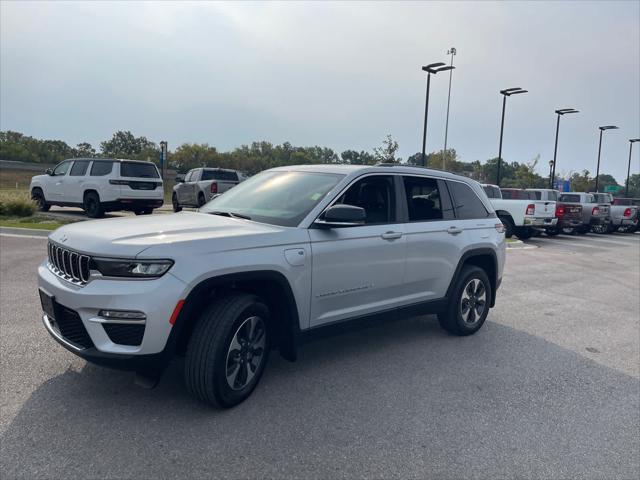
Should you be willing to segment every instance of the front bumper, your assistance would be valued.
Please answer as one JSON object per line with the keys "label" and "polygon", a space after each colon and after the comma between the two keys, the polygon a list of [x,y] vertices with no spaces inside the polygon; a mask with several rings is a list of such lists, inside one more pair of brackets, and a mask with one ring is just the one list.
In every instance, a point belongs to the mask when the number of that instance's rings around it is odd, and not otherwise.
{"label": "front bumper", "polygon": [[542,218],[530,217],[524,219],[524,226],[541,227],[552,227],[556,225],[558,220],[556,217],[550,218]]}
{"label": "front bumper", "polygon": [[[186,284],[169,273],[160,278],[152,280],[129,280],[95,279],[83,286],[74,285],[57,276],[48,267],[48,262],[44,261],[38,268],[38,284],[41,291],[54,298],[56,304],[76,313],[91,341],[80,345],[70,341],[53,329],[49,319],[45,314],[43,321],[50,334],[72,352],[86,359],[101,358],[121,359],[126,362],[129,357],[159,354],[164,350],[172,329],[169,319],[177,303],[186,293]],[[100,309],[141,311],[146,315],[144,332],[140,345],[132,345],[115,343],[105,329],[105,319],[98,316]]]}

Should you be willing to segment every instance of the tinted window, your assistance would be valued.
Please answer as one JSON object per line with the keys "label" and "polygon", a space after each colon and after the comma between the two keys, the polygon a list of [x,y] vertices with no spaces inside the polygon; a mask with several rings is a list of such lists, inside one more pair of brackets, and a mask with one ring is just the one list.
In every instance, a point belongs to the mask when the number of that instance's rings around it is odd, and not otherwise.
{"label": "tinted window", "polygon": [[628,206],[629,206],[633,205],[632,200],[628,199],[614,199],[613,201],[613,205]]}
{"label": "tinted window", "polygon": [[234,181],[232,182],[238,181],[237,173],[232,171],[218,170],[203,170],[202,176],[201,180],[213,180],[230,181]]}
{"label": "tinted window", "polygon": [[447,184],[452,195],[457,218],[462,219],[474,219],[487,218],[489,214],[479,198],[467,184],[459,182],[448,181]]}
{"label": "tinted window", "polygon": [[580,203],[580,195],[564,194],[562,194],[559,200],[562,202],[573,202]]}
{"label": "tinted window", "polygon": [[56,176],[62,176],[66,174],[71,164],[70,162],[62,162],[58,166],[57,165],[53,171],[53,175]]}
{"label": "tinted window", "polygon": [[532,192],[537,200],[541,200],[542,196],[541,192],[539,191],[534,191],[536,192]]}
{"label": "tinted window", "polygon": [[501,190],[503,199],[526,200],[533,200],[537,198],[534,192],[530,192],[523,190],[514,190],[504,189],[506,190]]}
{"label": "tinted window", "polygon": [[489,185],[485,185],[484,184],[483,189],[487,195],[488,198],[501,198],[500,189],[497,187]]}
{"label": "tinted window", "polygon": [[112,172],[113,162],[109,161],[94,161],[90,173],[91,176],[102,176],[107,175]]}
{"label": "tinted window", "polygon": [[403,177],[407,205],[409,218],[409,221],[417,221],[438,220],[443,219],[443,207],[437,180],[424,177]]}
{"label": "tinted window", "polygon": [[553,201],[557,201],[558,197],[558,193],[555,191],[549,191],[548,194],[548,200]]}
{"label": "tinted window", "polygon": [[159,178],[158,172],[154,164],[150,163],[125,162],[121,162],[120,171],[120,175],[123,177],[153,178]]}
{"label": "tinted window", "polygon": [[73,165],[70,172],[70,176],[82,176],[86,174],[87,169],[90,162],[88,161],[74,161]]}
{"label": "tinted window", "polygon": [[394,181],[392,176],[370,176],[358,181],[354,184],[337,200],[336,204],[346,204],[361,207],[366,211],[365,224],[369,224],[390,223],[395,221],[396,213]]}

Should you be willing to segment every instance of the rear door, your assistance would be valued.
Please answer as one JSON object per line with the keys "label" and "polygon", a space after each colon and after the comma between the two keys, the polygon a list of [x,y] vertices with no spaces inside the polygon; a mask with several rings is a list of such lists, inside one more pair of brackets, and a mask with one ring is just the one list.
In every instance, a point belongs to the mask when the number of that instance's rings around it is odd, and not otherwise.
{"label": "rear door", "polygon": [[178,198],[179,203],[183,205],[190,204],[188,190],[189,192],[189,182],[190,182],[194,172],[194,170],[189,170],[185,176],[183,182],[177,184],[176,189],[176,194]]}
{"label": "rear door", "polygon": [[398,188],[399,177],[393,175],[371,174],[356,180],[336,198],[332,204],[347,204],[362,207],[366,212],[365,225],[329,229],[313,228],[309,230],[312,253],[312,285],[310,326],[314,327],[392,308],[402,304],[404,292],[403,284],[406,253],[405,225],[401,220],[400,204],[401,200]]}
{"label": "rear door", "polygon": [[407,213],[406,233],[407,241],[407,258],[405,276],[405,300],[407,304],[426,301],[444,297],[465,244],[464,222],[456,219],[445,181],[430,177],[415,175],[403,175],[402,184]]}

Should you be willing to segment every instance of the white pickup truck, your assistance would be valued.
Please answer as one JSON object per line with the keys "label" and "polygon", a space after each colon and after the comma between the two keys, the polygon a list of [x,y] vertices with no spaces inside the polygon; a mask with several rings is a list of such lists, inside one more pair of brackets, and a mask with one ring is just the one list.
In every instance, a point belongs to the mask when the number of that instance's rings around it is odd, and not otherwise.
{"label": "white pickup truck", "polygon": [[496,212],[506,229],[505,233],[507,238],[515,235],[522,240],[530,238],[537,229],[542,230],[555,227],[557,220],[555,213],[557,202],[548,200],[537,200],[535,193],[520,189],[500,188],[495,185],[483,184],[482,186]]}

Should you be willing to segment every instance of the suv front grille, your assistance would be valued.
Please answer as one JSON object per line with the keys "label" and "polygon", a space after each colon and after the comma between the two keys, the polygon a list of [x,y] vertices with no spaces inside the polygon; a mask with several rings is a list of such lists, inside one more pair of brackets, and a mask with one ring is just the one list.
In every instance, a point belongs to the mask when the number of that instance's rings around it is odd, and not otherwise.
{"label": "suv front grille", "polygon": [[48,248],[48,257],[50,269],[57,275],[68,281],[79,285],[83,285],[87,283],[89,279],[90,273],[89,265],[90,261],[90,257],[86,255],[61,247],[49,241]]}

